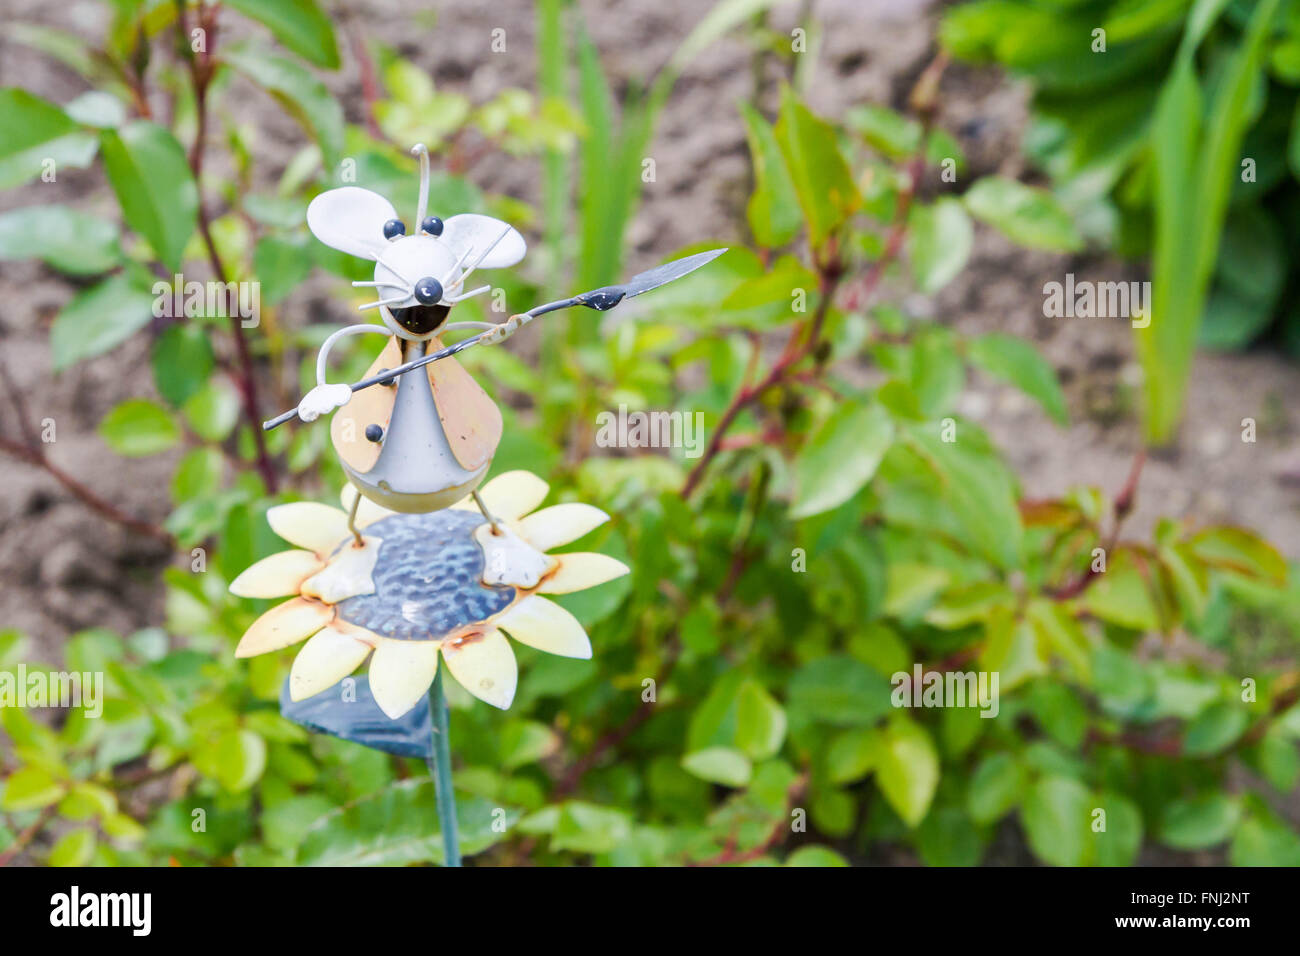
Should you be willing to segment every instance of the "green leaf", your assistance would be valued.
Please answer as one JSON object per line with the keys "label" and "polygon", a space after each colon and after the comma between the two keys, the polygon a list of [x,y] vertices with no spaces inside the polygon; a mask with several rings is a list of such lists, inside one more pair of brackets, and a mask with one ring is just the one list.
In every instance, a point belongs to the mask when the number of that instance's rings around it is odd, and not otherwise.
{"label": "green leaf", "polygon": [[954,806],[938,807],[928,814],[917,830],[917,847],[923,862],[928,866],[956,866],[971,867],[978,864],[983,851],[980,835],[967,816]]}
{"label": "green leaf", "polygon": [[1187,543],[1193,554],[1210,565],[1260,579],[1277,587],[1285,586],[1288,576],[1286,560],[1269,544],[1257,536],[1243,529],[1225,526],[1206,529],[1194,535]]}
{"label": "green leaf", "polygon": [[253,273],[261,284],[261,304],[271,306],[279,304],[307,277],[313,266],[311,251],[305,243],[290,241],[272,236],[265,236],[258,241],[253,254]]}
{"label": "green leaf", "polygon": [[210,378],[184,403],[183,412],[187,421],[196,434],[209,441],[222,441],[227,437],[238,422],[241,406],[240,398],[234,387],[224,380]]}
{"label": "green leaf", "polygon": [[827,753],[826,762],[827,772],[832,783],[839,784],[852,783],[864,777],[875,768],[879,760],[882,743],[882,732],[876,728],[855,728],[843,732],[834,739]]}
{"label": "green leaf", "polygon": [[322,794],[305,794],[280,801],[264,809],[260,820],[263,837],[267,846],[277,850],[292,850],[301,844],[306,834],[317,821],[336,808],[336,804]]}
{"label": "green leaf", "polygon": [[553,850],[595,854],[611,852],[627,840],[632,831],[630,818],[624,811],[578,801],[567,801],[561,809],[552,834],[551,846]]}
{"label": "green leaf", "polygon": [[[578,255],[579,285],[585,288],[614,282],[620,271],[624,243],[610,240],[624,235],[641,191],[640,165],[645,156],[657,107],[661,103],[659,81],[649,97],[632,93],[624,99],[621,122],[616,122],[612,90],[600,63],[599,52],[584,29],[579,31],[577,50],[579,100],[587,129],[581,145],[580,230]],[[663,71],[661,79],[671,71]]]}
{"label": "green leaf", "polygon": [[106,817],[100,822],[105,833],[114,843],[131,844],[138,843],[144,839],[148,832],[142,825],[128,815],[121,813],[114,813]]}
{"label": "green leaf", "polygon": [[785,867],[846,867],[850,865],[844,857],[829,848],[818,845],[804,845],[789,855],[784,862]]}
{"label": "green leaf", "polygon": [[910,212],[908,238],[909,259],[915,281],[923,293],[932,294],[943,288],[965,268],[973,245],[974,230],[963,204],[951,197],[941,197],[932,204],[915,204]]}
{"label": "green leaf", "polygon": [[121,261],[117,226],[68,206],[55,204],[20,208],[0,215],[0,259],[20,261],[38,258],[66,273],[91,275],[109,271]]}
{"label": "green leaf", "polygon": [[197,225],[198,191],[181,145],[169,130],[152,122],[137,119],[118,130],[104,130],[101,134],[101,144],[107,175],[117,197],[127,224],[147,240],[165,267],[175,271],[180,269],[184,250]]}
{"label": "green leaf", "polygon": [[1250,814],[1236,829],[1230,849],[1230,861],[1233,866],[1259,866],[1295,868],[1300,865],[1300,837],[1284,823],[1269,814]]}
{"label": "green leaf", "polygon": [[867,405],[855,402],[844,402],[838,405],[801,451],[796,462],[798,492],[791,514],[798,519],[831,510],[849,500],[870,481],[893,440],[894,431],[891,419],[878,404]]}
{"label": "green leaf", "polygon": [[1108,556],[1107,569],[1096,578],[1083,593],[1078,603],[1087,612],[1103,620],[1123,627],[1141,631],[1156,630],[1159,626],[1159,617],[1147,582],[1134,557],[1127,549],[1117,549]]}
{"label": "green leaf", "polygon": [[742,280],[717,306],[719,321],[739,327],[762,329],[784,326],[791,318],[794,299],[797,292],[814,297],[818,284],[816,276],[802,265],[796,257],[788,255],[778,259],[769,272]]}
{"label": "green leaf", "polygon": [[1046,776],[1031,786],[1021,805],[1021,821],[1033,852],[1043,861],[1055,866],[1077,866],[1083,863],[1088,847],[1090,815],[1095,801],[1086,787],[1074,779],[1057,776]]}
{"label": "green leaf", "polygon": [[70,820],[83,821],[99,817],[109,817],[117,811],[117,798],[112,792],[101,786],[83,781],[74,784],[60,803],[58,809],[60,815]]}
{"label": "green leaf", "polygon": [[213,777],[229,792],[237,793],[248,789],[261,778],[266,766],[267,752],[265,739],[253,731],[235,728],[223,733],[200,751],[194,753],[195,764],[205,775]]}
{"label": "green leaf", "polygon": [[756,243],[761,247],[774,248],[784,246],[795,238],[802,224],[796,192],[778,145],[773,129],[750,103],[741,103],[741,112],[745,122],[756,186],[747,206],[748,221]]}
{"label": "green leaf", "polygon": [[559,745],[559,739],[553,730],[542,722],[521,720],[512,722],[503,729],[498,744],[502,766],[511,769],[541,760],[555,752]]}
{"label": "green leaf", "polygon": [[268,92],[306,129],[313,135],[321,148],[326,168],[333,169],[344,149],[344,117],[341,105],[329,92],[325,84],[296,62],[254,51],[232,51],[224,54],[224,59]]}
{"label": "green leaf", "polygon": [[981,669],[1000,674],[999,689],[1002,694],[1031,678],[1047,673],[1047,659],[1034,627],[1029,621],[1016,618],[1009,609],[999,609],[990,615],[986,627],[986,642],[979,658]]}
{"label": "green leaf", "polygon": [[796,713],[802,721],[815,720],[839,726],[868,726],[891,710],[890,685],[887,679],[855,659],[844,655],[831,655],[806,662],[794,675],[787,690],[787,707],[793,718]]}
{"label": "green leaf", "polygon": [[21,768],[10,775],[5,782],[3,800],[0,804],[6,811],[18,811],[42,808],[56,802],[63,796],[64,787],[46,770],[32,766]]}
{"label": "green leaf", "polygon": [[10,87],[0,89],[0,161],[36,148],[76,129],[78,125],[60,107],[20,88]]}
{"label": "green leaf", "polygon": [[738,26],[753,19],[767,9],[776,5],[782,0],[722,0],[710,7],[707,14],[702,17],[674,53],[670,62],[670,68],[673,73],[678,71],[710,45]]}
{"label": "green leaf", "polygon": [[736,746],[752,760],[762,760],[772,757],[779,751],[785,736],[787,722],[784,711],[772,696],[756,681],[748,680],[741,686],[737,698],[737,715]]}
{"label": "green leaf", "polygon": [[79,361],[103,354],[119,345],[152,320],[154,296],[126,273],[119,273],[77,294],[55,317],[51,330],[52,365],[56,371],[64,370]]}
{"label": "green leaf", "polygon": [[1289,793],[1300,778],[1300,754],[1287,729],[1275,722],[1260,739],[1258,760],[1261,771],[1273,786],[1281,793]]}
{"label": "green leaf", "polygon": [[915,426],[907,430],[908,442],[931,465],[941,482],[943,500],[952,507],[973,543],[987,556],[1001,567],[1009,569],[1019,565],[1023,531],[1013,478],[999,462],[982,449],[969,433],[976,430],[975,425],[959,423],[956,441],[944,441],[939,427],[933,424]]}
{"label": "green leaf", "polygon": [[1039,402],[1052,419],[1061,425],[1067,425],[1069,420],[1065,397],[1054,369],[1031,344],[1017,337],[1000,333],[992,333],[970,340],[967,344],[967,354],[971,361],[993,376],[1014,385]]}
{"label": "green leaf", "polygon": [[921,145],[922,131],[920,123],[887,107],[875,104],[854,106],[845,115],[846,124],[861,134],[870,146],[888,158],[895,160],[903,160],[915,154]]}
{"label": "green leaf", "polygon": [[111,410],[100,423],[99,434],[114,451],[126,457],[142,457],[156,454],[175,445],[181,439],[181,430],[172,417],[165,409],[150,401],[142,399],[128,399]]}
{"label": "green leaf", "polygon": [[1210,793],[1195,798],[1175,800],[1166,806],[1162,818],[1159,836],[1162,842],[1175,849],[1188,850],[1202,849],[1222,843],[1233,835],[1241,816],[1241,805],[1238,798],[1219,793]]}
{"label": "green leaf", "polygon": [[1179,422],[1202,316],[1247,129],[1256,120],[1249,105],[1260,82],[1268,40],[1278,4],[1277,0],[1263,0],[1254,7],[1241,39],[1223,53],[1216,65],[1213,97],[1207,112],[1196,72],[1197,47],[1227,4],[1219,2],[1198,5],[1186,26],[1183,41],[1157,101],[1151,137],[1154,160],[1155,207],[1151,322],[1135,331],[1136,346],[1144,369],[1145,431],[1148,442],[1165,443],[1171,439]]}
{"label": "green leaf", "polygon": [[119,127],[128,120],[127,109],[123,101],[113,94],[100,90],[90,90],[80,95],[65,105],[64,110],[68,116],[81,124],[99,129]]}
{"label": "green leaf", "polygon": [[853,796],[843,789],[818,785],[814,785],[808,800],[808,810],[814,826],[818,832],[834,838],[845,838],[852,833],[857,814],[857,802]]}
{"label": "green leaf", "polygon": [[213,494],[218,490],[224,469],[224,459],[219,449],[205,446],[191,450],[181,460],[173,477],[171,490],[173,501],[178,504],[193,499]]}
{"label": "green leaf", "polygon": [[853,824],[858,815],[857,801],[847,792],[836,787],[821,787],[815,786],[809,796],[809,813],[818,832],[841,839],[853,833]]}
{"label": "green leaf", "polygon": [[1027,702],[1036,721],[1052,740],[1071,750],[1077,750],[1083,742],[1088,726],[1088,711],[1069,686],[1059,681],[1037,681],[1030,689]]}
{"label": "green leaf", "polygon": [[835,127],[816,116],[797,100],[794,93],[787,87],[783,91],[779,118],[774,133],[809,228],[810,241],[815,249],[820,248],[859,205],[859,197],[848,166],[840,150]]}
{"label": "green leaf", "polygon": [[945,630],[958,630],[987,619],[996,608],[1008,606],[1014,598],[1013,592],[1003,583],[996,581],[977,581],[947,590],[938,601],[925,612],[924,619],[929,625]]}
{"label": "green leaf", "polygon": [[1141,846],[1143,831],[1141,812],[1131,800],[1117,793],[1103,793],[1097,797],[1098,806],[1105,811],[1106,830],[1093,833],[1096,844],[1096,863],[1102,866],[1131,866],[1136,859]]}
{"label": "green leaf", "polygon": [[151,361],[155,382],[162,397],[172,405],[180,407],[205,384],[215,364],[214,353],[206,330],[201,325],[177,323],[167,328],[157,339],[152,350]]}
{"label": "green leaf", "polygon": [[1067,663],[1078,679],[1086,683],[1091,680],[1091,658],[1092,646],[1086,633],[1078,621],[1068,609],[1058,602],[1036,599],[1031,602],[1027,610],[1027,616],[1034,626],[1041,646],[1048,652]]}
{"label": "green leaf", "polygon": [[0,189],[19,185],[46,172],[45,161],[53,160],[55,176],[62,164],[85,166],[94,155],[94,137],[79,131],[78,124],[56,105],[19,88],[0,88]]}
{"label": "green leaf", "polygon": [[[320,866],[389,866],[428,862],[441,864],[444,858],[433,784],[429,780],[409,779],[382,787],[374,793],[326,815],[309,829],[298,854],[298,864]],[[458,793],[456,814],[462,854],[471,857],[502,839],[518,819],[518,812],[501,808],[491,801]]]}
{"label": "green leaf", "polygon": [[682,758],[682,767],[693,775],[710,782],[737,788],[747,785],[752,775],[752,765],[749,759],[738,750],[726,747],[711,747],[688,754]]}
{"label": "green leaf", "polygon": [[89,828],[77,828],[63,835],[52,848],[46,864],[52,867],[83,867],[89,864],[95,850],[96,840],[94,831]]}
{"label": "green leaf", "polygon": [[923,418],[932,419],[949,412],[965,385],[965,369],[950,337],[945,331],[928,330],[915,340],[912,350],[911,388],[917,400],[918,409]]}
{"label": "green leaf", "polygon": [[929,732],[922,726],[906,718],[896,718],[890,722],[883,732],[875,776],[877,784],[888,802],[908,826],[914,827],[924,818],[932,800],[940,777],[940,768],[938,754]]}
{"label": "green leaf", "polygon": [[226,4],[248,17],[263,23],[284,46],[317,66],[328,69],[338,69],[340,61],[333,28],[329,19],[313,0],[227,0]]}
{"label": "green leaf", "polygon": [[1084,245],[1068,214],[1049,193],[1001,176],[989,176],[979,180],[962,196],[966,207],[974,217],[992,226],[1015,242],[1028,247],[1061,252],[1078,251]]}
{"label": "green leaf", "polygon": [[1236,742],[1245,731],[1249,721],[1248,715],[1242,707],[1226,702],[1219,702],[1205,709],[1189,724],[1184,737],[1183,751],[1185,755],[1193,757],[1209,756],[1223,751]]}
{"label": "green leaf", "polygon": [[897,562],[889,565],[884,608],[886,613],[892,617],[909,618],[927,606],[947,585],[950,579],[950,572],[944,568],[910,562]]}
{"label": "green leaf", "polygon": [[1092,666],[1094,677],[1094,688],[1107,708],[1125,714],[1135,713],[1145,705],[1152,692],[1152,680],[1142,664],[1120,649],[1109,644],[1101,644],[1094,648]]}
{"label": "green leaf", "polygon": [[1019,804],[1028,782],[1028,773],[1024,765],[1012,755],[1005,753],[994,753],[985,758],[971,775],[967,793],[966,807],[971,819],[980,824],[994,823]]}

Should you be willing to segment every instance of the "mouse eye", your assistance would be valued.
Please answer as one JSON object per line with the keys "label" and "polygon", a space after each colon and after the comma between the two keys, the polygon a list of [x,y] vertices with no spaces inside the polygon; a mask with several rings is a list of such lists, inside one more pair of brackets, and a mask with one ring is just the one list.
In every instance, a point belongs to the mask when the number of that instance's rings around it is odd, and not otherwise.
{"label": "mouse eye", "polygon": [[405,235],[406,231],[405,223],[398,219],[390,219],[385,224],[383,228],[383,233],[386,239],[393,239],[399,236]]}
{"label": "mouse eye", "polygon": [[421,230],[430,235],[436,237],[441,235],[443,231],[443,221],[437,217],[430,216],[422,220],[421,225]]}
{"label": "mouse eye", "polygon": [[415,284],[413,292],[416,299],[424,305],[431,305],[437,303],[442,297],[444,291],[440,282],[432,277],[424,277]]}

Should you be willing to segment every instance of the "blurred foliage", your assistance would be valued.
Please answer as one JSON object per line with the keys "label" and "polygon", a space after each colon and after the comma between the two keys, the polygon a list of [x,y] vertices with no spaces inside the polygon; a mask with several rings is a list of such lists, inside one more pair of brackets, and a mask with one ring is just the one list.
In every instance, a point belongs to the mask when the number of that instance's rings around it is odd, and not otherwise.
{"label": "blurred foliage", "polygon": [[1045,0],[978,0],[949,8],[940,31],[943,44],[957,56],[975,62],[996,62],[1034,82],[1034,121],[1026,135],[1026,151],[1053,180],[1055,191],[1087,237],[1130,257],[1150,257],[1153,283],[1152,322],[1134,333],[1145,370],[1147,434],[1152,441],[1170,441],[1178,424],[1195,345],[1236,350],[1269,335],[1292,355],[1300,355],[1300,313],[1291,276],[1296,275],[1296,213],[1300,203],[1300,3],[1289,0],[1095,0],[1062,4]]}
{"label": "blurred foliage", "polygon": [[[1300,776],[1296,588],[1276,550],[1243,529],[1162,522],[1150,541],[1118,536],[1132,498],[1081,487],[1056,500],[1029,500],[984,431],[954,412],[972,369],[1024,390],[1058,423],[1069,416],[1054,370],[1029,344],[1002,334],[968,337],[869,297],[905,251],[911,282],[934,292],[965,267],[975,218],[1037,248],[1070,249],[1082,240],[1049,193],[996,177],[923,202],[915,189],[923,163],[962,159],[922,94],[919,120],[863,105],[836,123],[815,115],[787,88],[774,121],[744,105],[755,187],[746,209],[752,244],[596,323],[559,313],[545,319],[537,367],[504,348],[463,352],[464,363],[502,400],[507,429],[493,471],[528,467],[551,480],[553,496],[595,502],[617,517],[590,546],[628,560],[632,576],[563,600],[593,636],[592,662],[519,651],[523,674],[512,710],[500,713],[449,687],[462,845],[481,862],[824,865],[917,858],[929,864],[972,864],[1017,845],[1047,864],[1127,865],[1150,843],[1180,851],[1218,848],[1239,864],[1300,864],[1300,839],[1276,811]],[[166,621],[126,637],[97,628],[68,637],[61,668],[105,674],[103,717],[3,708],[0,854],[57,864],[410,864],[440,860],[436,814],[424,766],[307,732],[280,717],[277,700],[293,652],[235,661],[233,645],[267,603],[232,598],[226,584],[253,561],[281,548],[263,519],[270,504],[307,497],[333,501],[343,480],[322,426],[272,431],[266,453],[289,487],[269,491],[246,407],[238,336],[277,402],[311,384],[315,348],[333,326],[281,322],[279,306],[316,267],[349,279],[355,266],[309,239],[303,225],[306,201],[349,169],[358,183],[413,205],[416,167],[399,145],[419,137],[441,161],[429,208],[442,214],[481,209],[530,223],[524,203],[480,192],[462,172],[482,149],[543,162],[549,211],[562,206],[583,228],[551,234],[557,262],[581,261],[590,234],[622,242],[599,203],[569,201],[570,162],[593,163],[603,83],[579,29],[579,104],[566,101],[570,64],[544,64],[543,94],[507,91],[482,104],[445,91],[391,51],[377,51],[373,127],[348,124],[311,70],[337,66],[338,41],[311,0],[229,4],[264,24],[284,51],[268,56],[266,41],[189,56],[193,6],[122,1],[102,48],[34,27],[17,35],[83,70],[97,90],[61,107],[21,90],[4,90],[0,163],[10,184],[39,176],[43,157],[89,166],[99,154],[121,218],[40,204],[0,217],[0,256],[38,258],[84,283],[52,325],[55,361],[67,368],[142,334],[151,337],[153,389],[110,410],[99,432],[120,456],[173,454],[169,531],[180,555],[164,573]],[[262,282],[262,321],[252,330],[202,308],[180,320],[150,319],[150,282],[180,265]],[[705,413],[710,443],[698,459],[627,449],[596,456],[595,414],[621,405]],[[264,87],[304,122],[311,143],[292,156],[270,192],[254,185],[259,136],[231,99],[236,74]],[[906,709],[891,705],[891,676],[914,669],[998,673],[997,718],[970,707]],[[729,3],[696,28],[695,51],[762,5]],[[38,671],[20,634],[0,633],[0,676]],[[183,142],[205,127],[226,162],[197,168]],[[529,279],[550,269],[501,278],[512,303],[538,295]],[[542,2],[543,33],[554,37],[576,12]],[[371,359],[359,348],[338,369],[339,382],[358,376]],[[170,126],[141,114],[166,99]],[[1242,640],[1245,624],[1271,635],[1266,645]]]}

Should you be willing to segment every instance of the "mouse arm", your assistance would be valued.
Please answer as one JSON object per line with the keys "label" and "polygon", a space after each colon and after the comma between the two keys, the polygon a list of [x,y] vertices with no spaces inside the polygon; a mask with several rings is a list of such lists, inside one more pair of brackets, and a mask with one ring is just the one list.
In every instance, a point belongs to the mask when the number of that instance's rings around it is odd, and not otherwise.
{"label": "mouse arm", "polygon": [[[669,262],[635,276],[621,285],[608,286],[542,305],[511,317],[506,322],[494,325],[462,341],[349,386],[327,386],[332,389],[348,388],[353,392],[378,384],[479,344],[496,344],[511,336],[521,327],[539,316],[562,309],[580,305],[599,311],[608,311],[624,300],[651,290],[689,274],[721,255],[726,249],[722,248],[696,254]],[[298,409],[293,409],[263,423],[264,430],[270,430],[300,415]],[[378,326],[352,326],[337,333],[330,338],[348,333],[349,329],[383,331]],[[455,323],[456,327],[478,327],[484,323]]]}
{"label": "mouse arm", "polygon": [[326,339],[318,352],[316,370],[317,385],[304,396],[294,412],[301,420],[309,422],[346,404],[350,400],[353,388],[346,384],[329,384],[326,380],[329,351],[342,337],[366,333],[392,334],[384,327],[371,324],[359,324],[338,329]]}

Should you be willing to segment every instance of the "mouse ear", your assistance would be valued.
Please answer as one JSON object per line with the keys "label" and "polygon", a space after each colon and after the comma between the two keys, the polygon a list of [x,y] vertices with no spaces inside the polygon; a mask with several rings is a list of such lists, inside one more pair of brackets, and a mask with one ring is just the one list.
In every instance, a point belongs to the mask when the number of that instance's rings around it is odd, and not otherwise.
{"label": "mouse ear", "polygon": [[458,259],[467,249],[471,250],[465,261],[465,266],[473,266],[481,254],[491,246],[491,250],[477,267],[488,269],[509,267],[521,261],[526,252],[526,244],[521,234],[507,223],[489,216],[468,213],[455,215],[445,220],[440,241],[447,245]]}
{"label": "mouse ear", "polygon": [[358,257],[373,259],[376,252],[382,252],[389,242],[384,235],[384,226],[389,220],[397,218],[393,205],[382,196],[372,191],[353,186],[345,186],[321,193],[312,200],[307,209],[307,225],[316,238],[331,247]]}

